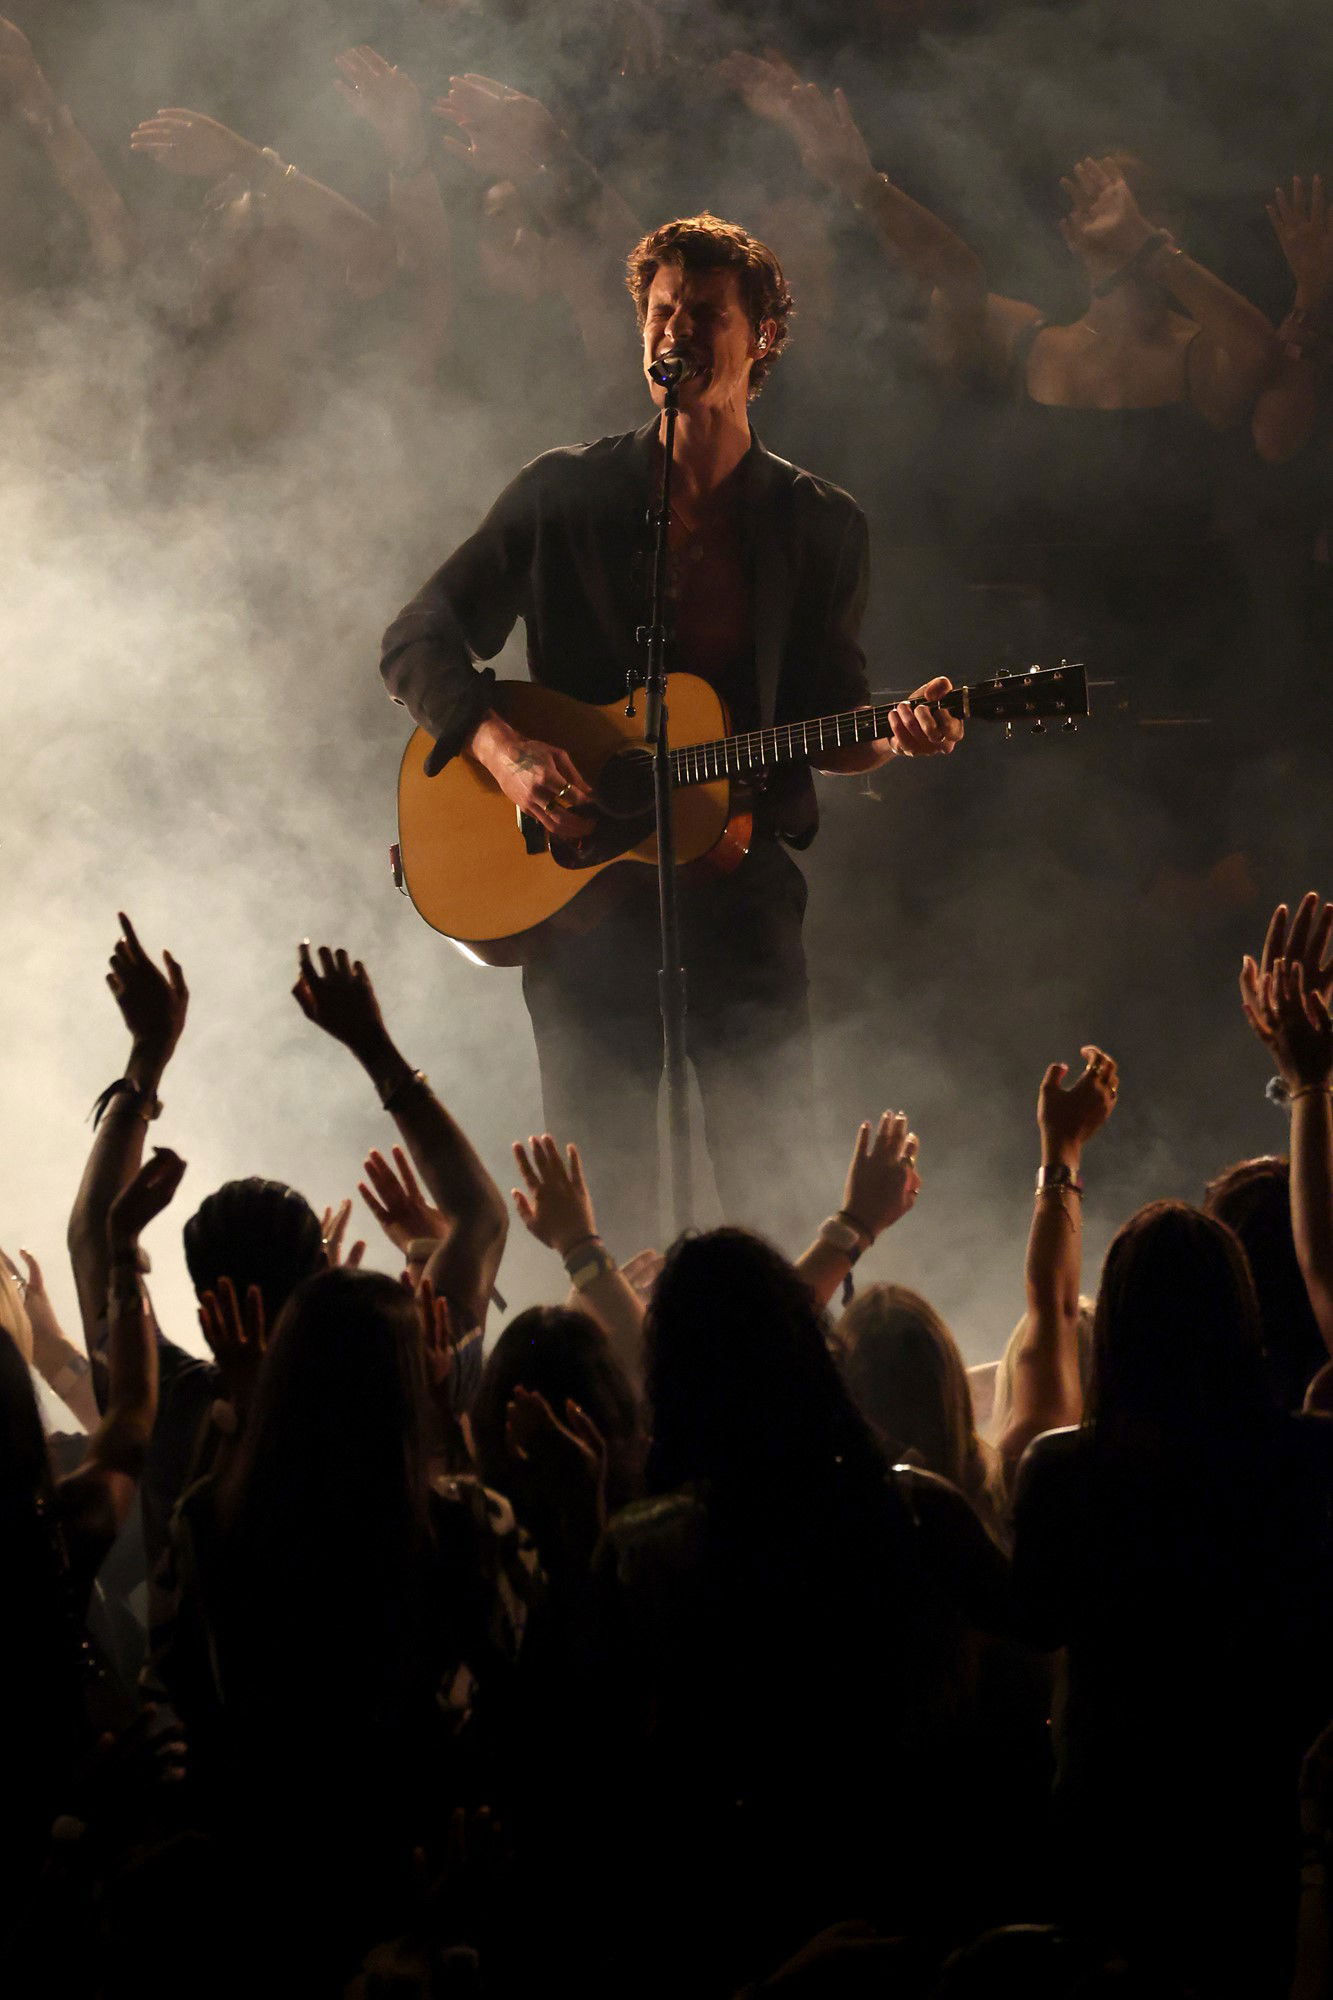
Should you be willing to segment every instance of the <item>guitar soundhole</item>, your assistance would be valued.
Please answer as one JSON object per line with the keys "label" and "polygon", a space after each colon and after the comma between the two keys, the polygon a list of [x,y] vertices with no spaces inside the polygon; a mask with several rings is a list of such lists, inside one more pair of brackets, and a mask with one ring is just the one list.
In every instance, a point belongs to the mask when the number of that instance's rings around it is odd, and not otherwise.
{"label": "guitar soundhole", "polygon": [[596,784],[596,802],[604,814],[613,819],[635,819],[653,811],[653,756],[648,749],[632,747],[615,754],[604,766]]}

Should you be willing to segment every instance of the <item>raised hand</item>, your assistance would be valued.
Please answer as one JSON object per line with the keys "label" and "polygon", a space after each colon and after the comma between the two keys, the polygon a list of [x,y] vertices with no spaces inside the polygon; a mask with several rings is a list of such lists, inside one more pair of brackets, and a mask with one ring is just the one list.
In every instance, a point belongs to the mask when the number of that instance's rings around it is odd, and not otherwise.
{"label": "raised hand", "polygon": [[118,912],[122,933],[112,950],[107,980],[135,1046],[164,1068],[175,1048],[185,1025],[189,996],[182,969],[167,950],[163,954],[165,972],[154,963],[142,946],[128,916]]}
{"label": "raised hand", "polygon": [[530,1137],[531,1158],[520,1141],[513,1144],[514,1157],[527,1190],[510,1190],[520,1217],[531,1234],[564,1257],[574,1245],[598,1235],[591,1195],[587,1188],[577,1147],[569,1144],[567,1165],[555,1140],[548,1134]]}
{"label": "raised hand", "polygon": [[0,1261],[23,1292],[23,1301],[39,1351],[43,1341],[64,1343],[65,1338],[45,1286],[42,1270],[34,1256],[24,1248],[19,1253],[26,1268],[26,1278],[22,1275],[8,1254],[0,1247]]}
{"label": "raised hand", "polygon": [[1155,232],[1141,212],[1128,184],[1112,161],[1087,158],[1077,164],[1069,177],[1061,178],[1060,185],[1071,203],[1071,210],[1060,226],[1069,248],[1113,269],[1128,263]]}
{"label": "raised hand", "polygon": [[539,101],[488,77],[470,73],[450,78],[450,92],[432,106],[434,115],[458,127],[463,137],[445,137],[443,147],[489,181],[510,180],[520,185],[532,179],[542,167],[551,163],[568,145],[556,120]]}
{"label": "raised hand", "polygon": [[405,1254],[413,1242],[425,1238],[446,1239],[451,1227],[442,1211],[427,1200],[417,1181],[407,1154],[400,1146],[392,1148],[392,1165],[378,1149],[369,1153],[363,1165],[367,1180],[358,1184],[358,1191],[373,1216],[395,1247]]}
{"label": "raised hand", "polygon": [[621,1275],[638,1295],[645,1305],[650,1302],[657,1280],[664,1266],[665,1259],[661,1252],[653,1248],[646,1248],[632,1255],[620,1268]]}
{"label": "raised hand", "polygon": [[268,1332],[262,1293],[257,1285],[248,1286],[244,1307],[240,1305],[232,1278],[223,1275],[216,1290],[202,1293],[199,1304],[199,1323],[207,1345],[219,1367],[229,1399],[241,1411],[248,1405],[267,1345]]}
{"label": "raised hand", "polygon": [[141,1232],[171,1203],[186,1169],[186,1162],[170,1149],[156,1148],[112,1204],[108,1220],[108,1235],[113,1249],[126,1249],[136,1246]]}
{"label": "raised hand", "polygon": [[947,676],[937,676],[928,681],[897,705],[890,715],[890,732],[894,755],[918,757],[953,753],[963,736],[964,725],[961,719],[933,706],[952,690],[952,682]]}
{"label": "raised hand", "polygon": [[922,1184],[917,1162],[919,1142],[916,1134],[908,1129],[907,1114],[885,1111],[874,1128],[868,1121],[860,1124],[843,1191],[842,1210],[872,1240],[903,1217],[913,1206]]}
{"label": "raised hand", "polygon": [[738,50],[723,60],[715,72],[721,81],[737,91],[753,112],[787,131],[797,146],[806,169],[826,185],[852,199],[859,195],[874,172],[871,156],[841,88],[826,96],[817,85],[806,83],[779,52],[769,49],[762,57]]}
{"label": "raised hand", "polygon": [[1070,1067],[1061,1061],[1048,1066],[1039,1089],[1037,1116],[1043,1144],[1043,1158],[1052,1163],[1080,1152],[1083,1145],[1104,1125],[1114,1109],[1118,1091],[1118,1070],[1114,1059],[1093,1045],[1085,1045],[1080,1052],[1085,1058],[1085,1069],[1068,1089],[1063,1086]]}
{"label": "raised hand", "polygon": [[299,976],[292,992],[306,1017],[362,1060],[381,1051],[388,1039],[371,980],[362,962],[350,960],[347,951],[319,946],[317,966],[308,941],[302,941],[298,949]]}
{"label": "raised hand", "polygon": [[1318,310],[1333,293],[1333,230],[1322,176],[1316,174],[1307,187],[1301,176],[1293,177],[1289,189],[1277,188],[1266,210],[1280,245],[1296,281],[1298,306]]}
{"label": "raised hand", "polygon": [[45,115],[55,108],[55,96],[35,56],[28,38],[18,26],[9,20],[0,18],[0,88],[7,92],[20,115],[29,119]]}
{"label": "raised hand", "polygon": [[1300,965],[1306,995],[1318,994],[1327,1000],[1333,991],[1333,954],[1329,948],[1333,933],[1333,903],[1324,903],[1316,891],[1306,892],[1292,920],[1285,902],[1274,909],[1258,962],[1248,954],[1243,958],[1240,979],[1241,1005],[1260,1040],[1268,1040],[1262,1025],[1262,983],[1280,958]]}
{"label": "raised hand", "polygon": [[1245,1012],[1256,1035],[1271,1049],[1288,1092],[1326,1087],[1333,1075],[1333,1024],[1324,991],[1307,991],[1303,966],[1299,958],[1278,958],[1261,978],[1255,1003],[1245,1002]]}
{"label": "raised hand", "polygon": [[433,1395],[444,1404],[451,1407],[450,1395],[454,1365],[455,1334],[452,1316],[447,1299],[436,1294],[429,1280],[422,1283],[416,1294],[427,1372]]}
{"label": "raised hand", "polygon": [[362,45],[344,51],[334,58],[339,74],[336,87],[355,115],[367,121],[379,135],[392,168],[425,164],[430,141],[425,122],[421,90],[407,73],[390,64],[370,46]]}
{"label": "raised hand", "polygon": [[343,1266],[352,1270],[360,1266],[367,1246],[364,1240],[355,1240],[344,1255],[343,1244],[352,1208],[351,1198],[346,1198],[335,1207],[326,1207],[321,1218],[321,1235],[329,1268]]}
{"label": "raised hand", "polygon": [[506,1415],[506,1444],[511,1455],[535,1470],[554,1502],[567,1497],[571,1485],[589,1487],[595,1495],[599,1517],[604,1515],[608,1452],[605,1440],[592,1419],[571,1398],[565,1401],[563,1418],[557,1417],[544,1396],[519,1384],[508,1405]]}
{"label": "raised hand", "polygon": [[175,174],[218,181],[232,174],[249,175],[261,150],[222,123],[194,110],[178,107],[159,110],[155,117],[142,121],[130,137],[130,149],[154,160],[158,165]]}

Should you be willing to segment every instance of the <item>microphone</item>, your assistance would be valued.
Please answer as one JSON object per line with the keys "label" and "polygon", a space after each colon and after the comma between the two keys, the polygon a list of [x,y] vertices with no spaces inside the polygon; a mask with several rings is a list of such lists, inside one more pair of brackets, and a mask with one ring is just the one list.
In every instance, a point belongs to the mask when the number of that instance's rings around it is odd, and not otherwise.
{"label": "microphone", "polygon": [[676,389],[702,372],[700,362],[687,351],[672,347],[660,351],[649,367],[649,377],[657,384],[668,390]]}

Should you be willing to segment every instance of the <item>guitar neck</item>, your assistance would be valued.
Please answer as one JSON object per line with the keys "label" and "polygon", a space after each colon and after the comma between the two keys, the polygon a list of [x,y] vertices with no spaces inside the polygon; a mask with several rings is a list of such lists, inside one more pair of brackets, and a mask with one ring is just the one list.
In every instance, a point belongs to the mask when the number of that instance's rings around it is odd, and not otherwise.
{"label": "guitar neck", "polygon": [[[755,771],[800,758],[817,762],[822,754],[888,737],[893,704],[883,704],[761,729],[678,749],[672,752],[673,777],[681,785],[709,782],[725,777],[742,778]],[[963,704],[954,709],[954,696],[964,696],[965,690],[957,690],[938,705],[960,711]]]}

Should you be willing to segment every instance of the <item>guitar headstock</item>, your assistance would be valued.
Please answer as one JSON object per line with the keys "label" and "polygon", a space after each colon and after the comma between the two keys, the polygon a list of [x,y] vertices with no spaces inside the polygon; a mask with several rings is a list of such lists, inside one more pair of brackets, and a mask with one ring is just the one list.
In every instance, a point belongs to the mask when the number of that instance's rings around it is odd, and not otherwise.
{"label": "guitar headstock", "polygon": [[[1073,719],[1090,714],[1086,669],[1082,662],[1063,662],[1052,668],[1036,667],[997,676],[958,690],[943,699],[942,705],[972,720],[1039,723],[1055,718],[1072,727]],[[963,697],[955,709],[955,695]]]}

